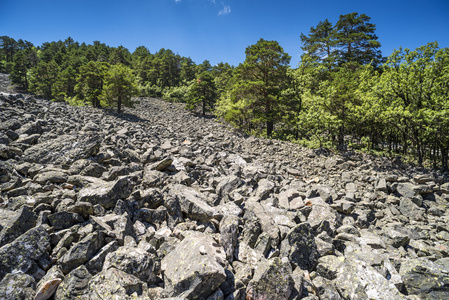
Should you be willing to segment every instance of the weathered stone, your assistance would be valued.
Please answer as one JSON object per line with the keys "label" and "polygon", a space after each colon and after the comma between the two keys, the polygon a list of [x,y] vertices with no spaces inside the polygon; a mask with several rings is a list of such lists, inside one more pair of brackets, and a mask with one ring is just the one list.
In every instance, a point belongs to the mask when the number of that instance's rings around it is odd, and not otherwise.
{"label": "weathered stone", "polygon": [[182,212],[194,220],[198,220],[204,222],[208,221],[213,218],[218,217],[218,216],[214,208],[209,205],[205,200],[205,196],[201,193],[190,187],[182,185],[176,184],[171,187],[170,192],[175,197],[179,200],[180,207]]}
{"label": "weathered stone", "polygon": [[54,228],[56,230],[65,229],[70,227],[78,223],[80,223],[84,222],[84,220],[80,215],[76,213],[71,213],[66,211],[63,211],[52,214],[51,213],[48,217],[50,223]]}
{"label": "weathered stone", "polygon": [[227,260],[232,263],[234,253],[237,242],[238,235],[239,231],[238,229],[239,225],[239,218],[236,216],[225,216],[220,223],[220,243],[225,251]]}
{"label": "weathered stone", "polygon": [[334,283],[340,295],[345,299],[406,299],[397,289],[394,285],[376,271],[374,268],[359,261],[346,260],[338,272],[337,278]]}
{"label": "weathered stone", "polygon": [[[11,212],[7,210],[0,210],[1,215],[5,214],[4,219],[9,219],[6,223],[1,225],[2,228],[0,232],[0,247],[12,241],[25,232],[30,229],[34,226],[37,220],[37,215],[33,212],[32,212],[28,206],[22,206],[17,214]],[[11,220],[8,216],[12,216]]]}
{"label": "weathered stone", "polygon": [[33,299],[35,286],[35,282],[34,278],[27,274],[21,273],[8,273],[0,282],[0,299]]}
{"label": "weathered stone", "polygon": [[282,261],[278,257],[267,261],[260,262],[255,269],[253,279],[250,281],[246,290],[246,299],[285,299],[289,299],[294,287],[294,281],[290,274],[291,272],[291,268],[289,264]]}
{"label": "weathered stone", "polygon": [[104,262],[107,255],[112,252],[116,251],[119,247],[119,245],[117,241],[112,241],[106,245],[102,248],[98,252],[90,261],[86,263],[86,267],[89,271],[90,273],[94,275],[100,272],[103,268]]}
{"label": "weathered stone", "polygon": [[131,188],[130,183],[128,177],[123,177],[113,182],[108,182],[98,179],[95,180],[94,183],[80,190],[78,196],[78,201],[84,202],[88,202],[94,205],[99,204],[106,209],[115,207],[117,200],[127,198],[131,193]]}
{"label": "weathered stone", "polygon": [[223,267],[226,263],[226,255],[223,248],[216,243],[210,236],[200,233],[192,233],[176,246],[174,250],[164,257],[161,267],[164,274],[164,281],[166,290],[169,291],[170,296],[180,296],[192,299],[199,299],[204,298],[210,294],[225,281],[226,275]]}
{"label": "weathered stone", "polygon": [[56,291],[55,296],[56,299],[66,300],[73,299],[80,299],[85,298],[86,289],[90,280],[92,276],[83,264],[75,269],[65,276],[64,280],[60,283]]}
{"label": "weathered stone", "polygon": [[51,170],[52,171],[48,171],[42,172],[34,176],[33,180],[36,182],[40,184],[53,183],[63,183],[67,181],[68,177],[68,175],[64,172],[63,171]]}
{"label": "weathered stone", "polygon": [[262,179],[258,182],[258,186],[255,194],[256,198],[262,200],[267,198],[268,196],[273,190],[275,186],[276,185],[272,182],[266,179]]}
{"label": "weathered stone", "polygon": [[124,245],[124,240],[126,236],[134,237],[135,235],[132,222],[127,213],[121,215],[111,214],[101,217],[96,217],[92,216],[91,218],[96,228],[103,229],[107,235],[114,238],[118,241],[120,245]]}
{"label": "weathered stone", "polygon": [[150,284],[156,279],[155,270],[155,265],[154,261],[155,257],[142,249],[138,248],[128,247],[127,246],[118,248],[116,251],[108,253],[105,259],[103,267],[104,270],[111,268],[115,268],[122,271],[135,276],[146,283]]}
{"label": "weathered stone", "polygon": [[60,264],[65,275],[70,272],[70,271],[87,262],[104,246],[104,233],[97,231],[88,235],[83,239],[77,243],[59,260],[59,264]]}
{"label": "weathered stone", "polygon": [[298,267],[304,270],[312,270],[316,266],[318,259],[319,255],[316,244],[314,239],[312,227],[307,223],[302,223],[291,229],[288,233],[286,237],[281,244],[281,257],[287,257],[293,265]]}
{"label": "weathered stone", "polygon": [[25,150],[23,158],[25,161],[43,164],[53,163],[54,164],[69,164],[76,160],[84,158],[88,158],[98,153],[100,143],[101,139],[99,135],[95,133],[88,133],[77,136],[75,135],[64,135],[48,141],[32,146]]}
{"label": "weathered stone", "polygon": [[426,258],[417,258],[404,261],[401,265],[399,272],[405,285],[407,292],[412,295],[416,295],[421,298],[430,299],[444,299],[449,297],[449,275],[447,265],[445,266],[431,261]]}
{"label": "weathered stone", "polygon": [[50,246],[49,240],[49,236],[44,226],[38,226],[29,230],[17,238],[12,242],[0,248],[0,281],[7,273],[22,272],[30,275],[38,280],[42,277],[41,273],[50,268],[50,259],[48,251]]}
{"label": "weathered stone", "polygon": [[90,280],[86,291],[87,299],[97,300],[110,299],[122,299],[127,300],[142,297],[144,300],[147,295],[147,285],[134,276],[114,268],[106,269],[96,275]]}

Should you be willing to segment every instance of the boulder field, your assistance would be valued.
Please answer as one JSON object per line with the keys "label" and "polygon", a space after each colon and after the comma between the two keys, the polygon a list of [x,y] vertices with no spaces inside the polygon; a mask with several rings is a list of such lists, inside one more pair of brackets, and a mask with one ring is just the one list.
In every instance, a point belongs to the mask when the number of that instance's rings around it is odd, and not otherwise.
{"label": "boulder field", "polygon": [[149,98],[139,98],[140,103],[120,115],[110,110],[71,106],[9,91],[7,75],[0,75],[0,96],[0,299],[338,299],[449,299],[449,174],[407,165],[397,158],[378,157],[349,151],[336,153],[324,149],[310,150],[290,143],[248,136],[212,119],[195,116],[184,110],[182,105]]}

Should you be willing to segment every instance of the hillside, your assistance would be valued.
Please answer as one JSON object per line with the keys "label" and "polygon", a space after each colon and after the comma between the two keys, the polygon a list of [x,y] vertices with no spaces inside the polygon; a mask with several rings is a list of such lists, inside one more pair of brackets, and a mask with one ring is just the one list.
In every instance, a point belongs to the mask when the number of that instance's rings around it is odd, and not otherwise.
{"label": "hillside", "polygon": [[400,161],[351,152],[333,153],[325,149],[309,150],[290,143],[247,136],[213,120],[189,114],[181,104],[173,104],[152,98],[140,98],[140,103],[120,114],[104,109],[72,106],[11,92],[6,74],[0,75],[0,299],[74,299],[157,299],[174,297],[184,299],[449,299],[449,175],[416,168]]}

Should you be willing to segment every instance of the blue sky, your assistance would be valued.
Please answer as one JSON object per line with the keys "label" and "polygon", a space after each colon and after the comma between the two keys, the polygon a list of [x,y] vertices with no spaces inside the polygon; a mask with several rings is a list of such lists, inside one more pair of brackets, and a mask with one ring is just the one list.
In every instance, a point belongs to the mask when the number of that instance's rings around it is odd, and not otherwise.
{"label": "blue sky", "polygon": [[438,41],[441,47],[449,47],[449,0],[381,0],[377,1],[347,0],[298,0],[294,1],[234,0],[88,0],[69,1],[59,0],[0,0],[0,35],[6,35],[17,39],[21,38],[30,41],[37,46],[45,42],[63,40],[70,36],[76,41],[91,44],[95,39],[112,46],[123,46],[133,52],[138,45],[146,46],[152,54],[162,48],[169,49],[183,56],[190,57],[198,64],[207,59],[213,64],[223,61],[236,66],[245,59],[245,48],[255,43],[261,38],[268,40],[276,40],[292,58],[291,64],[294,68],[299,62],[301,53],[300,34],[309,32],[310,27],[327,18],[334,24],[338,19],[339,15],[354,12],[365,13],[377,27],[376,33],[382,46],[381,50],[384,56],[388,56],[395,49],[401,47],[414,49],[429,42]]}

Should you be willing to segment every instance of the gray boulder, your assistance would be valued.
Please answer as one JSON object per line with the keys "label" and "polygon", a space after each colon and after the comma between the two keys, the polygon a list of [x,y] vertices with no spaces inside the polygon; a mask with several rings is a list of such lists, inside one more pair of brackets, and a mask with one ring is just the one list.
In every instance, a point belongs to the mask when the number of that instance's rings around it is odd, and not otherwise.
{"label": "gray boulder", "polygon": [[[25,232],[30,229],[34,226],[37,220],[37,215],[28,208],[30,207],[23,205],[17,213],[13,213],[8,210],[4,210],[0,209],[0,214],[0,218],[8,220],[2,227],[3,227],[0,232],[0,246],[4,245],[12,241]],[[12,215],[12,218],[9,217]]]}
{"label": "gray boulder", "polygon": [[31,275],[37,280],[43,277],[45,270],[49,269],[51,265],[49,254],[48,252],[50,247],[49,236],[45,227],[43,226],[38,226],[29,230],[10,243],[5,245],[0,248],[0,280],[2,280],[7,273],[13,273],[22,272]]}
{"label": "gray boulder", "polygon": [[33,277],[27,274],[21,273],[12,273],[14,274],[8,273],[0,282],[0,299],[12,299],[10,300],[17,299],[33,299],[35,292],[34,293],[35,285],[35,281]]}
{"label": "gray boulder", "polygon": [[192,219],[204,222],[206,222],[213,218],[218,217],[215,209],[209,205],[206,201],[206,196],[199,192],[193,188],[178,184],[174,184],[170,189],[170,194],[178,199],[180,207],[182,212]]}
{"label": "gray boulder", "polygon": [[445,299],[449,298],[449,280],[448,265],[441,264],[437,262],[433,262],[426,258],[417,258],[404,261],[401,265],[399,272],[404,283],[406,289],[409,294],[418,296],[423,299]]}
{"label": "gray boulder", "polygon": [[78,197],[78,201],[84,202],[88,202],[94,205],[99,204],[106,209],[114,208],[116,204],[117,200],[127,198],[131,193],[131,185],[129,181],[129,178],[125,176],[118,179],[118,180],[111,182],[104,181],[100,179],[95,179],[93,183],[83,188],[79,192]]}
{"label": "gray boulder", "polygon": [[246,299],[256,300],[271,299],[289,299],[289,298],[293,291],[295,283],[291,275],[291,266],[286,262],[281,261],[278,257],[270,260],[261,262],[256,266],[253,278],[249,283],[246,290]]}
{"label": "gray boulder", "polygon": [[184,297],[188,299],[204,299],[209,295],[226,280],[226,276],[224,267],[226,264],[226,255],[223,248],[219,245],[208,235],[198,232],[194,232],[177,245],[176,248],[163,258],[161,266],[164,276],[165,288],[169,296]]}
{"label": "gray boulder", "polygon": [[86,299],[93,300],[99,300],[110,299],[114,300],[143,299],[148,299],[147,294],[148,289],[147,284],[138,279],[137,277],[114,268],[110,268],[102,271],[93,277],[89,282],[86,292]]}
{"label": "gray boulder", "polygon": [[114,268],[135,276],[141,280],[148,283],[152,283],[156,279],[155,270],[155,263],[154,261],[155,257],[142,249],[138,248],[124,246],[119,248],[115,251],[108,254],[107,255],[104,262],[103,269],[105,270],[110,268]]}
{"label": "gray boulder", "polygon": [[88,158],[97,154],[100,146],[101,139],[99,135],[92,132],[78,135],[63,135],[51,140],[46,141],[30,147],[23,152],[23,160],[29,162],[44,164],[52,163],[53,164],[70,164],[79,159]]}
{"label": "gray boulder", "polygon": [[90,280],[92,276],[84,265],[82,265],[77,268],[73,270],[65,276],[64,280],[60,283],[56,291],[55,295],[55,299],[61,300],[78,299],[86,299],[85,297],[86,289]]}
{"label": "gray boulder", "polygon": [[287,234],[286,238],[282,241],[280,253],[281,257],[287,257],[293,265],[298,267],[304,270],[312,270],[316,266],[318,259],[319,255],[315,241],[312,228],[309,223],[301,223],[295,227],[290,230]]}
{"label": "gray boulder", "polygon": [[77,243],[59,260],[62,270],[65,274],[69,273],[70,271],[87,262],[104,246],[104,235],[101,231],[97,231],[87,235],[87,236]]}

